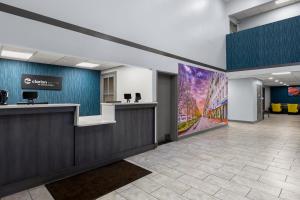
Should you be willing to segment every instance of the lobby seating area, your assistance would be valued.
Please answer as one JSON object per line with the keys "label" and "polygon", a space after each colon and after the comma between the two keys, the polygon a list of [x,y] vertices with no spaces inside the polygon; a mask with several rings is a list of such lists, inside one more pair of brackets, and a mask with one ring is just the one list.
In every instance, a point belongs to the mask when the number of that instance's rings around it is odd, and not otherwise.
{"label": "lobby seating area", "polygon": [[276,103],[272,103],[271,106],[270,110],[272,113],[283,114],[299,114],[300,106],[300,104],[286,104]]}

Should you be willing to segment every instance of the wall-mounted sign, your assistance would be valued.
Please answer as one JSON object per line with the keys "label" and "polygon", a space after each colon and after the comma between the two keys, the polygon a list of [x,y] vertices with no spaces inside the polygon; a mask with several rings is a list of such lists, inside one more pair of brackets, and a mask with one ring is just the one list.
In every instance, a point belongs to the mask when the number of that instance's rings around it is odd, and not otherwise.
{"label": "wall-mounted sign", "polygon": [[47,76],[33,75],[27,74],[23,74],[21,78],[21,85],[22,89],[26,89],[45,90],[61,90],[62,88],[62,77]]}

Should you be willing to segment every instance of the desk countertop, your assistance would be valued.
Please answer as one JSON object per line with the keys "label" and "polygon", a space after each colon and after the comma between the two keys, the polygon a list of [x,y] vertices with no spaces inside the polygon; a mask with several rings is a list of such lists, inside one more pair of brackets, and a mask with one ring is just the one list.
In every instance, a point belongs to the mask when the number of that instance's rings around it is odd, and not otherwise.
{"label": "desk countertop", "polygon": [[78,107],[81,105],[79,104],[36,104],[30,105],[26,104],[22,104],[20,105],[0,105],[0,109],[18,109],[35,108],[43,108],[60,107]]}
{"label": "desk countertop", "polygon": [[103,119],[102,115],[96,115],[94,116],[85,116],[79,117],[77,125],[77,127],[81,127],[92,126],[100,125],[111,124],[115,124],[116,122],[115,120],[111,120]]}
{"label": "desk countertop", "polygon": [[129,105],[151,105],[152,104],[156,105],[158,103],[156,102],[143,102],[137,103],[131,102],[133,103],[129,103],[123,102],[125,103],[100,103],[103,105],[126,105],[124,106]]}
{"label": "desk countertop", "polygon": [[115,106],[122,105],[122,106],[131,105],[146,105],[157,104],[157,102],[143,102],[139,103],[102,103],[103,107],[101,113],[105,115],[84,116],[79,116],[79,112],[80,104],[40,104],[28,105],[24,104],[20,105],[0,105],[0,110],[11,109],[21,109],[40,108],[48,108],[69,107],[76,107],[76,111],[74,121],[74,125],[78,127],[94,126],[108,124],[112,124],[116,123],[114,114],[115,110]]}

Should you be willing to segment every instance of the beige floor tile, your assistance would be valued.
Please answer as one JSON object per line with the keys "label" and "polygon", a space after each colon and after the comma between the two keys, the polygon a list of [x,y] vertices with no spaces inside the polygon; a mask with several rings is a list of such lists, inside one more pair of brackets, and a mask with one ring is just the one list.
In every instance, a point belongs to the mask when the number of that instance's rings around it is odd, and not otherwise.
{"label": "beige floor tile", "polygon": [[234,183],[234,182],[229,181],[222,179],[218,177],[213,176],[209,176],[203,181],[207,182],[206,181],[213,185],[216,185],[222,188],[230,191],[240,195],[243,196],[245,196],[250,190],[250,188],[246,186]]}
{"label": "beige floor tile", "polygon": [[162,174],[171,178],[174,178],[175,179],[183,175],[184,174],[180,172],[171,168],[161,165],[157,165],[152,168],[152,169],[158,173]]}
{"label": "beige floor tile", "polygon": [[283,189],[280,195],[281,198],[291,200],[299,200],[300,198],[300,194],[291,192]]}
{"label": "beige floor tile", "polygon": [[116,192],[118,192],[119,193],[129,189],[129,188],[133,187],[133,184],[129,183],[131,184],[128,184],[116,190]]}
{"label": "beige floor tile", "polygon": [[120,194],[124,197],[129,200],[156,200],[156,198],[155,198],[149,194],[138,188],[134,186],[126,190],[121,192]]}
{"label": "beige floor tile", "polygon": [[279,200],[278,197],[279,196],[275,196],[268,193],[263,192],[258,190],[252,189],[248,195],[247,194],[247,198],[251,199],[252,200]]}
{"label": "beige floor tile", "polygon": [[239,184],[255,189],[268,193],[275,196],[279,196],[280,192],[281,192],[281,188],[279,187],[273,186],[256,181],[249,179],[241,177],[235,176],[232,181],[235,183]]}
{"label": "beige floor tile", "polygon": [[33,200],[54,200],[54,199],[45,186],[39,186],[41,187],[34,188],[30,190],[29,191],[30,194]]}
{"label": "beige floor tile", "polygon": [[199,179],[193,177],[191,176],[185,175],[181,177],[177,180],[179,181],[186,184],[191,186],[192,187],[200,190],[207,193],[207,194],[214,195],[220,188],[219,186],[213,185],[207,182],[205,182]]}
{"label": "beige floor tile", "polygon": [[112,192],[108,194],[101,197],[95,200],[126,200],[126,199],[116,192]]}
{"label": "beige floor tile", "polygon": [[193,200],[218,200],[212,196],[205,193],[199,190],[192,188],[190,189],[182,195],[188,199]]}
{"label": "beige floor tile", "polygon": [[7,196],[2,198],[1,200],[32,200],[30,195],[28,191],[22,191],[24,192],[20,192],[12,195]]}
{"label": "beige floor tile", "polygon": [[153,196],[160,200],[187,200],[187,199],[180,195],[179,195],[176,193],[166,188],[163,187],[158,190],[154,191],[152,194]]}
{"label": "beige floor tile", "polygon": [[163,186],[159,184],[158,183],[147,178],[143,178],[141,179],[140,179],[132,183],[134,185],[139,188],[148,193],[150,193],[160,188],[161,187]]}
{"label": "beige floor tile", "polygon": [[300,195],[300,187],[291,183],[289,183],[285,182],[270,178],[262,178],[261,177],[260,182],[262,182],[269,185],[282,188],[283,189],[287,190],[294,193],[299,193]]}
{"label": "beige floor tile", "polygon": [[159,184],[164,186],[165,187],[179,194],[182,194],[192,187],[190,186],[187,184],[186,184],[174,179],[172,179],[164,175],[159,174],[157,175],[150,178],[150,179]]}
{"label": "beige floor tile", "polygon": [[287,176],[286,182],[289,183],[299,186],[300,189],[300,179],[291,177],[289,176]]}
{"label": "beige floor tile", "polygon": [[225,189],[221,189],[221,190],[217,192],[214,196],[218,198],[218,199],[225,200],[248,200],[248,199],[244,197],[246,196],[241,195]]}

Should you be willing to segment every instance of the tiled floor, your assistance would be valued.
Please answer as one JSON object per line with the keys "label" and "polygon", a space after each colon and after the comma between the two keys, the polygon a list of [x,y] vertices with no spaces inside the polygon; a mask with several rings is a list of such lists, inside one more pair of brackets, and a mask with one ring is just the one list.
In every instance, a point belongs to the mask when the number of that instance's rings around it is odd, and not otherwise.
{"label": "tiled floor", "polygon": [[[219,129],[161,146],[154,150],[129,158],[129,161],[151,170],[152,174],[115,191],[99,199],[100,200],[194,200],[271,200],[275,199],[286,200],[300,200],[300,116],[273,115],[268,119],[257,124],[231,123],[229,127]],[[9,200],[14,199],[25,200],[48,200],[53,198],[42,185],[41,187],[3,198],[2,200]]]}

